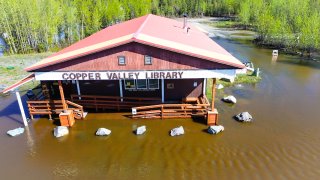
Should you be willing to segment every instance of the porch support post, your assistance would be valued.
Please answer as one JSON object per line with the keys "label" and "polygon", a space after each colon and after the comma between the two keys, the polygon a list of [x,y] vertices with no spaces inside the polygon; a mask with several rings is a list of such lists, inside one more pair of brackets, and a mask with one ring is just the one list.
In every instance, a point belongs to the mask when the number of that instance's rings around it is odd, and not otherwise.
{"label": "porch support post", "polygon": [[211,126],[212,125],[217,125],[218,123],[218,112],[216,108],[215,110],[214,102],[216,90],[216,78],[213,78],[212,81],[212,97],[211,106],[211,110],[212,111],[208,110],[207,115],[207,124]]}
{"label": "porch support post", "polygon": [[163,104],[165,100],[164,99],[164,94],[165,96],[164,92],[165,94],[164,89],[164,79],[161,79],[161,101]]}
{"label": "porch support post", "polygon": [[60,94],[61,99],[63,107],[63,110],[67,110],[67,106],[65,100],[63,89],[62,84],[60,79],[58,82]]}
{"label": "porch support post", "polygon": [[122,85],[122,81],[123,80],[119,79],[119,83],[120,97],[122,103],[123,101],[123,92]]}
{"label": "porch support post", "polygon": [[216,91],[216,78],[213,78],[212,81],[212,97],[211,106],[211,110],[214,111],[214,106],[215,108],[214,103]]}
{"label": "porch support post", "polygon": [[204,78],[203,83],[203,92],[202,92],[205,97],[206,94],[206,88],[207,80],[208,79]]}
{"label": "porch support post", "polygon": [[[79,87],[79,82],[80,81],[76,80],[77,92],[78,96],[81,96],[80,85]],[[79,97],[79,100],[81,100],[81,97]]]}
{"label": "porch support post", "polygon": [[24,126],[28,126],[28,124],[26,118],[25,112],[22,104],[21,97],[19,91],[16,91],[16,95],[20,110],[24,125]]}

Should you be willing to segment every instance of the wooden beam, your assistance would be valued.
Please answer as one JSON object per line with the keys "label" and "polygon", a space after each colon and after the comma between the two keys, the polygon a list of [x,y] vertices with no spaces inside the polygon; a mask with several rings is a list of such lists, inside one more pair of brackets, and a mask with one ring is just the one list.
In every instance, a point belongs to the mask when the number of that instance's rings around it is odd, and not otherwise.
{"label": "wooden beam", "polygon": [[215,107],[214,104],[215,97],[216,91],[216,78],[213,78],[212,81],[212,98],[211,105],[211,109],[213,112]]}
{"label": "wooden beam", "polygon": [[64,111],[65,110],[67,110],[67,107],[65,99],[62,85],[61,80],[58,81],[58,82],[60,94],[61,99]]}

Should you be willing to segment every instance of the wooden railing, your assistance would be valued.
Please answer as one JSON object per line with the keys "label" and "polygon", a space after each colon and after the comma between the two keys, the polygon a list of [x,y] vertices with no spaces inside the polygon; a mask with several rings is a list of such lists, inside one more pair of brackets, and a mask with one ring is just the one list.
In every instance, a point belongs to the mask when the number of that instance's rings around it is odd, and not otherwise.
{"label": "wooden railing", "polygon": [[207,98],[205,96],[203,97],[199,97],[199,101],[197,103],[193,104],[163,104],[147,106],[133,107],[132,110],[132,118],[187,118],[195,116],[206,116],[210,105]]}
{"label": "wooden railing", "polygon": [[131,97],[121,97],[123,98],[116,96],[106,96],[86,95],[71,95],[71,101],[75,103],[80,104],[84,107],[87,108],[95,108],[97,112],[99,108],[100,109],[110,109],[115,110],[130,109],[135,106],[140,105],[148,105],[161,103],[161,99],[159,98],[151,98]]}
{"label": "wooden railing", "polygon": [[[62,112],[63,110],[62,100],[35,100],[33,101],[27,101],[28,108],[31,119],[33,119],[33,115],[49,115],[49,118],[52,119],[52,114],[58,114]],[[73,110],[73,111],[75,114],[75,118],[82,119],[84,116],[83,106],[77,104],[70,101],[66,100],[67,108],[69,110]]]}

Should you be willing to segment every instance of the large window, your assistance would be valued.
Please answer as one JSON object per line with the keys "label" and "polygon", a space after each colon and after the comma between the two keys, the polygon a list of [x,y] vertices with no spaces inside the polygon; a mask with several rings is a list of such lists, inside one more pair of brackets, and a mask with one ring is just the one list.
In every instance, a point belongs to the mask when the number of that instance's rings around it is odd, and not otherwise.
{"label": "large window", "polygon": [[147,80],[145,79],[138,79],[137,81],[136,79],[137,89],[147,89]]}
{"label": "large window", "polygon": [[124,80],[125,85],[125,89],[136,89],[135,80]]}
{"label": "large window", "polygon": [[118,56],[118,64],[121,65],[126,65],[126,60],[125,56]]}
{"label": "large window", "polygon": [[151,89],[159,89],[159,80],[157,79],[148,79],[148,88]]}
{"label": "large window", "polygon": [[125,85],[125,89],[128,90],[136,90],[134,89],[143,90],[154,90],[159,89],[159,80],[157,79],[139,79],[135,80],[131,79],[132,80],[124,80]]}

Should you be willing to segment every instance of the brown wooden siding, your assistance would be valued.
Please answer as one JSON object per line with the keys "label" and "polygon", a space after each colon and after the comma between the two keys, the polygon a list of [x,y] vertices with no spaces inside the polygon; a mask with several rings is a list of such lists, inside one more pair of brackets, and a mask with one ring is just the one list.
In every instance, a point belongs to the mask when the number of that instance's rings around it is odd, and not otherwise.
{"label": "brown wooden siding", "polygon": [[[202,96],[203,79],[182,79],[178,80],[174,79],[166,79],[165,82],[165,101],[182,101],[183,98],[188,97],[199,97],[201,94]],[[173,88],[172,89],[168,88],[168,84],[173,84]],[[196,87],[194,87],[194,82],[198,83]]]}
{"label": "brown wooden siding", "polygon": [[[103,51],[83,57],[61,63],[43,68],[36,71],[91,71],[114,70],[178,70],[205,69],[233,69],[233,67],[198,58],[185,55],[149,46],[133,42],[128,44],[117,47]],[[144,55],[148,55],[153,57],[152,61],[152,65],[145,65],[144,60]],[[118,56],[126,56],[126,65],[118,65]]]}

